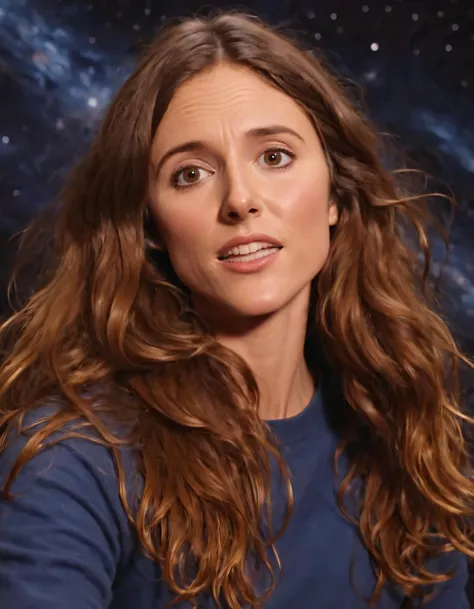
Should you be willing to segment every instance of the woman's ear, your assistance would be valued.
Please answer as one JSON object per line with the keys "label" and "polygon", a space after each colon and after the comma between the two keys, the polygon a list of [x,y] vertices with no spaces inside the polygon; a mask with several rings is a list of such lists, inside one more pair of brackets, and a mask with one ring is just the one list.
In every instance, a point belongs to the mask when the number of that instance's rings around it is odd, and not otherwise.
{"label": "woman's ear", "polygon": [[339,219],[339,209],[338,211],[337,203],[333,201],[331,201],[329,207],[328,214],[328,218],[329,226],[333,226],[336,225]]}

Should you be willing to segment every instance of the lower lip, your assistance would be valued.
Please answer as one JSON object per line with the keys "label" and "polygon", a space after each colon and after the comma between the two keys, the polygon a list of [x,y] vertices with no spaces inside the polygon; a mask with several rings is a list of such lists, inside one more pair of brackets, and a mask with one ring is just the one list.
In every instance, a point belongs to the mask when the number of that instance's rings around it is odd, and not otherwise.
{"label": "lower lip", "polygon": [[231,270],[238,273],[250,273],[259,271],[271,265],[276,259],[281,249],[276,249],[262,257],[249,261],[240,261],[236,258],[232,259],[226,259],[220,260],[221,263]]}

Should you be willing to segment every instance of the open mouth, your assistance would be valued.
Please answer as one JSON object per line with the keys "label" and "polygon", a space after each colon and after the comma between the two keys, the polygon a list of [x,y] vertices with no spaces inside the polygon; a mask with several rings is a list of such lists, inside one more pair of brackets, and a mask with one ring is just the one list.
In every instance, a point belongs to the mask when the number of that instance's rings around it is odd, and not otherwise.
{"label": "open mouth", "polygon": [[282,249],[283,246],[277,246],[273,244],[265,243],[253,243],[239,246],[233,248],[224,255],[218,257],[219,260],[230,262],[248,262],[271,255]]}

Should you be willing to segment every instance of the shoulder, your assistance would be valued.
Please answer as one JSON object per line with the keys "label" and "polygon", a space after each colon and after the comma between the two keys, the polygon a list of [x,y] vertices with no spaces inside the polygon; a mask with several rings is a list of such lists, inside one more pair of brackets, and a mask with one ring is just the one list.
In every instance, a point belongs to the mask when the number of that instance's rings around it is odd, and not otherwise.
{"label": "shoulder", "polygon": [[[120,483],[116,460],[111,449],[103,444],[97,431],[88,427],[67,424],[44,439],[35,439],[34,431],[41,431],[51,416],[58,412],[58,406],[46,405],[33,409],[25,415],[20,431],[17,424],[9,430],[0,453],[0,512],[4,516],[8,512],[10,518],[25,518],[24,510],[41,503],[41,510],[50,509],[50,513],[62,517],[58,512],[61,506],[68,505],[70,510],[75,511],[79,523],[83,517],[83,524],[90,523],[89,516],[110,529],[104,520],[111,518],[123,542],[130,536],[130,525],[119,493]],[[131,507],[136,503],[140,491],[137,484],[138,477],[136,454],[131,449],[121,448],[118,455],[126,483],[127,497]],[[7,495],[2,492],[12,472],[16,474]]]}
{"label": "shoulder", "polygon": [[[67,605],[73,609],[85,609],[109,606],[112,599],[114,582],[121,572],[126,570],[136,550],[136,539],[121,500],[116,464],[111,450],[98,442],[98,435],[91,430],[82,429],[82,437],[62,434],[73,429],[58,430],[51,438],[53,443],[41,442],[34,432],[40,430],[54,411],[49,406],[30,411],[22,423],[31,427],[23,434],[14,426],[8,432],[6,442],[0,449],[0,597],[0,604],[20,609],[33,606],[39,609],[55,609]],[[135,460],[130,452],[122,450],[122,464],[130,481],[136,478]],[[17,472],[7,494],[2,491],[17,463],[25,463]]]}
{"label": "shoulder", "polygon": [[[21,420],[14,420],[6,434],[3,445],[0,445],[0,481],[18,458],[25,461],[24,469],[33,472],[46,463],[55,469],[61,469],[68,464],[78,470],[84,468],[97,479],[118,477],[113,451],[104,444],[98,431],[79,418],[54,428],[52,432],[46,436],[41,433],[54,415],[60,413],[61,407],[53,404],[35,407],[27,412]],[[136,456],[133,450],[121,447],[117,454],[128,474],[132,474],[131,470],[136,468]],[[109,428],[116,436],[117,427],[109,424]]]}

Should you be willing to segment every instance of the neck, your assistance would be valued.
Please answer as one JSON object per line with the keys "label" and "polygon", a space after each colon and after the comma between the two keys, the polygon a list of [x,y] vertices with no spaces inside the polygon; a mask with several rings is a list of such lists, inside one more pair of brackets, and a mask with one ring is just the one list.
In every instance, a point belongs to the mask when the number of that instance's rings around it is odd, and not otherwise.
{"label": "neck", "polygon": [[307,293],[301,293],[287,306],[275,313],[258,319],[224,319],[218,320],[216,316],[211,316],[213,333],[220,342],[240,355],[250,367],[256,379],[260,394],[260,415],[263,419],[272,420],[294,416],[304,409],[313,396],[315,383],[304,357],[304,348],[308,315],[309,289]]}

